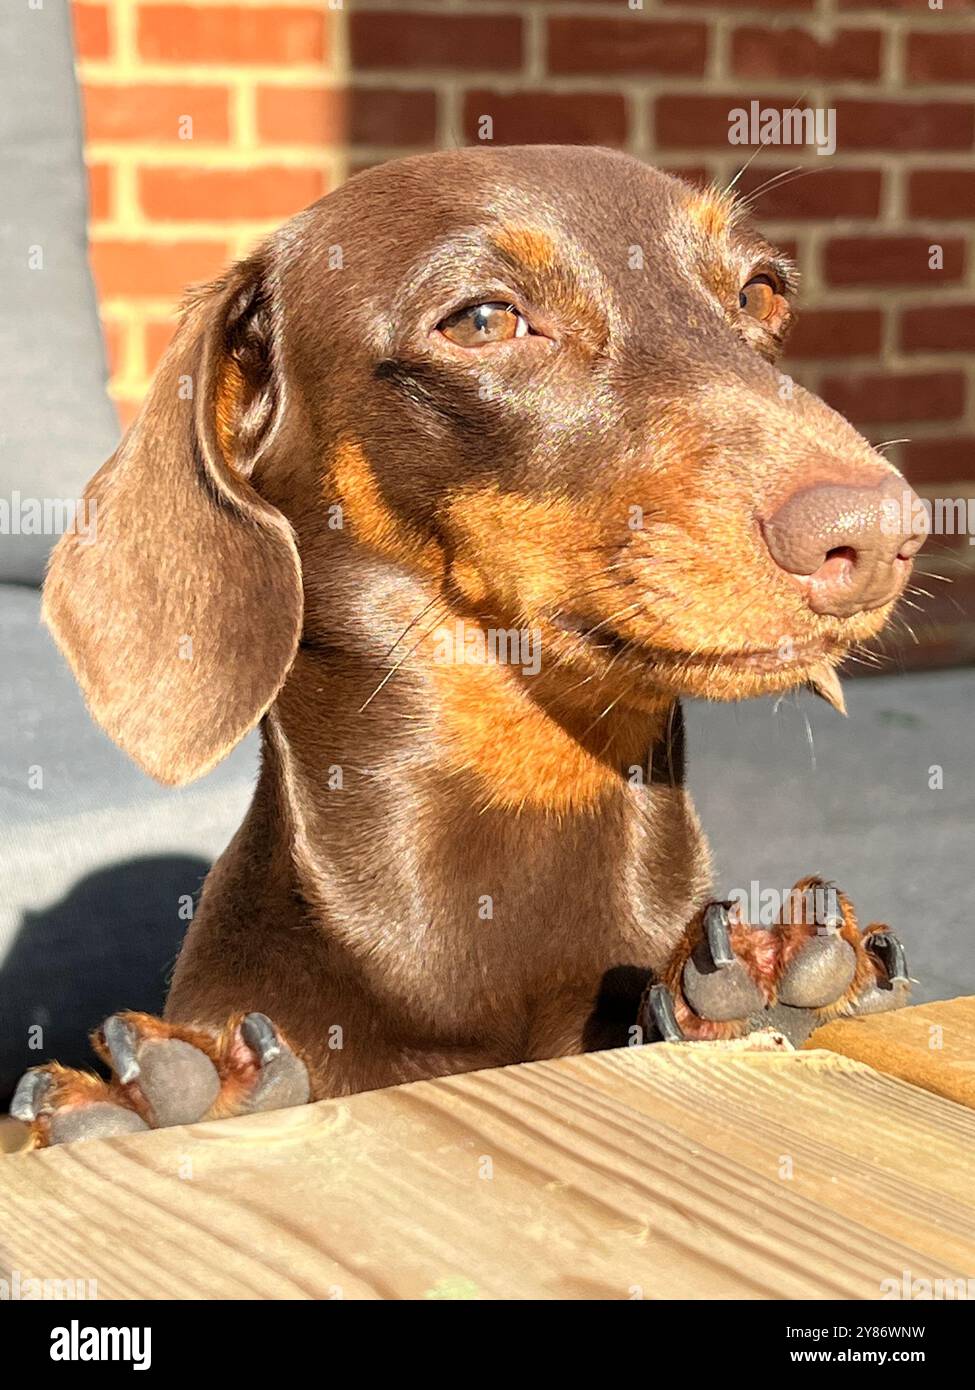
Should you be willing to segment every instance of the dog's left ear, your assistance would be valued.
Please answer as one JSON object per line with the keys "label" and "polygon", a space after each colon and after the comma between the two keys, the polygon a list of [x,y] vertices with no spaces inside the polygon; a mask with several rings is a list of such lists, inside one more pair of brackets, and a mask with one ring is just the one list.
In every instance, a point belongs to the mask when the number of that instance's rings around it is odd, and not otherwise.
{"label": "dog's left ear", "polygon": [[44,617],[75,672],[92,713],[114,740],[151,774],[165,783],[180,784],[208,771],[257,723],[277,694],[294,659],[302,624],[302,590],[297,550],[289,522],[250,485],[252,471],[272,440],[283,402],[273,306],[261,252],[192,300],[157,373],[147,401],[115,454],[88,485],[81,526],[63,536],[52,554],[44,595]]}

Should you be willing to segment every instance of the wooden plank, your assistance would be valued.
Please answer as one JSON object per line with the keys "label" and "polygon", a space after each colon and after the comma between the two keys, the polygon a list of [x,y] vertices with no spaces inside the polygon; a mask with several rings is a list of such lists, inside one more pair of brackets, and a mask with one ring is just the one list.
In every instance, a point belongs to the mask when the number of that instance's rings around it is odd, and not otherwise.
{"label": "wooden plank", "polygon": [[27,1127],[5,1115],[0,1115],[0,1155],[14,1152],[23,1147],[27,1137]]}
{"label": "wooden plank", "polygon": [[924,1004],[894,1012],[863,1018],[836,1021],[817,1030],[808,1041],[807,1046],[837,1052],[961,1104],[975,1109],[975,997]]}
{"label": "wooden plank", "polygon": [[878,1298],[884,1279],[968,1277],[975,1268],[975,1197],[971,1182],[975,1113],[829,1052],[727,1053],[693,1046],[659,1045],[445,1078],[285,1111],[7,1157],[0,1165],[0,1276],[96,1280],[100,1298],[298,1297],[482,1299],[685,1297]]}

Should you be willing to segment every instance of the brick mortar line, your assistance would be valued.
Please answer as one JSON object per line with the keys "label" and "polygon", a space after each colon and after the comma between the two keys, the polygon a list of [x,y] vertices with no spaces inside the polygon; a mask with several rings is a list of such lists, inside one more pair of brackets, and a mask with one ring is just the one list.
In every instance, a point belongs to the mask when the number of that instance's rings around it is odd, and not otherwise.
{"label": "brick mortar line", "polygon": [[[867,238],[873,236],[898,238],[908,236],[931,237],[942,243],[947,239],[965,240],[969,224],[965,221],[954,224],[928,219],[909,219],[882,223],[877,219],[847,215],[840,217],[813,217],[798,219],[763,217],[759,213],[755,219],[764,227],[780,229],[780,235],[788,231],[792,235],[828,228],[831,235]],[[931,271],[932,276],[939,272]]]}
{"label": "brick mortar line", "polygon": [[[700,97],[715,100],[725,95],[744,107],[759,94],[783,102],[790,108],[804,92],[809,106],[832,106],[836,100],[858,100],[905,105],[950,105],[975,103],[975,83],[948,83],[930,91],[912,90],[911,95],[905,95],[902,86],[890,92],[878,84],[860,79],[770,78],[739,79],[743,85],[738,91],[713,92],[710,77],[684,74],[652,73],[630,73],[546,74],[544,89],[575,91],[601,84],[600,89],[612,92],[619,81],[645,81],[665,84],[667,97]],[[491,85],[508,87],[517,84],[517,74],[504,73],[491,76]],[[827,91],[830,99],[813,100],[813,93]],[[397,75],[394,69],[370,70],[373,76],[379,70],[391,77]],[[471,85],[488,79],[471,77]],[[736,79],[728,78],[728,86]]]}
{"label": "brick mortar line", "polygon": [[625,93],[627,127],[630,133],[628,145],[636,156],[650,163],[650,156],[653,146],[653,119],[651,102],[647,94],[631,89]]}
{"label": "brick mortar line", "polygon": [[[767,95],[788,95],[795,101],[797,84],[814,84],[842,96],[890,100],[887,82],[896,83],[895,97],[902,102],[970,101],[975,100],[975,81],[960,79],[949,82],[915,81],[882,72],[878,79],[815,75],[806,77],[740,75],[727,71],[710,71],[707,61],[703,73],[672,73],[634,69],[608,70],[599,68],[584,73],[561,73],[542,68],[536,73],[540,80],[565,84],[573,88],[583,82],[601,82],[610,90],[617,79],[635,81],[662,78],[673,86],[678,95],[722,95],[707,90],[716,78],[742,87],[741,98],[757,88],[775,88]],[[112,80],[129,83],[134,79],[179,85],[191,85],[224,80],[276,77],[281,81],[296,82],[311,79],[336,66],[334,50],[324,62],[222,62],[209,60],[164,62],[149,60],[127,63],[112,58],[80,59],[76,65],[82,82]],[[517,69],[478,68],[460,69],[454,64],[431,64],[422,68],[405,68],[395,65],[357,69],[349,57],[347,66],[355,81],[371,79],[428,80],[436,73],[473,81],[524,82],[527,65]],[[714,26],[714,34],[730,33],[730,25]],[[525,33],[534,40],[536,25]],[[339,26],[343,39],[347,40],[344,24]]]}
{"label": "brick mortar line", "polygon": [[[612,94],[621,82],[665,84],[667,96],[715,98],[726,95],[745,106],[760,91],[761,95],[784,100],[791,106],[803,92],[810,94],[814,89],[827,91],[831,98],[911,105],[918,104],[975,104],[975,82],[957,82],[921,89],[914,85],[906,95],[902,84],[890,92],[876,80],[820,78],[726,78],[729,85],[737,81],[743,83],[740,90],[722,93],[711,90],[712,78],[707,74],[641,72],[630,69],[617,72],[601,70],[573,74],[545,72],[541,77],[545,91],[585,92],[591,90]],[[523,70],[463,69],[433,65],[422,69],[404,69],[395,67],[352,70],[355,83],[371,80],[387,85],[401,82],[405,84],[430,83],[443,76],[462,81],[472,87],[491,86],[507,90],[530,90]]]}
{"label": "brick mortar line", "polygon": [[340,152],[343,142],[310,144],[289,144],[269,145],[261,142],[256,148],[261,157],[255,161],[255,148],[228,142],[176,141],[170,142],[139,143],[135,141],[93,142],[88,146],[89,158],[94,162],[112,162],[117,170],[127,165],[146,169],[196,172],[225,170],[233,172],[256,172],[271,167],[318,167],[323,159],[329,159]]}
{"label": "brick mortar line", "polygon": [[114,160],[114,201],[117,221],[137,221],[141,216],[135,172],[135,166],[120,160]]}
{"label": "brick mortar line", "polygon": [[[895,313],[920,308],[945,308],[953,306],[932,301],[930,289],[924,290],[919,287],[873,287],[863,285],[846,287],[829,286],[823,300],[806,304],[805,287],[800,287],[799,308],[799,318],[806,312],[831,307],[826,301],[841,296],[843,302],[836,307],[841,310],[853,312],[871,309],[883,310],[888,309]],[[959,291],[958,300],[966,305],[975,305],[975,301],[966,286],[956,287]],[[882,295],[883,303],[877,302]],[[963,351],[958,348],[949,351]],[[945,286],[946,294],[950,288]]]}
{"label": "brick mortar line", "polygon": [[170,65],[142,64],[126,67],[110,60],[83,60],[76,65],[82,89],[89,85],[130,87],[134,85],[185,86],[209,86],[236,85],[241,82],[265,83],[277,79],[278,83],[292,85],[315,85],[338,68],[333,58],[325,63],[230,64],[224,63],[175,64]]}
{"label": "brick mortar line", "polygon": [[892,26],[885,30],[886,42],[882,44],[882,54],[885,58],[883,65],[884,70],[883,74],[888,84],[898,83],[908,86],[905,74],[907,63],[907,46],[904,28]]}
{"label": "brick mortar line", "polygon": [[[772,163],[801,159],[803,170],[860,169],[866,164],[891,173],[904,167],[908,160],[912,162],[908,172],[919,172],[914,163],[924,161],[922,171],[929,171],[931,155],[943,161],[932,172],[961,169],[975,171],[975,160],[969,151],[892,151],[888,148],[837,152],[829,156],[816,156],[804,146],[766,146],[764,155],[758,157]],[[717,160],[726,162],[727,167],[736,167],[755,147],[729,145],[709,147],[697,146],[689,148],[689,153],[712,164]],[[669,148],[658,152],[661,156],[672,157],[675,152]],[[685,151],[679,150],[677,154],[683,155]],[[975,212],[971,220],[975,223]]]}
{"label": "brick mortar line", "polygon": [[[349,79],[351,61],[349,48],[348,17],[347,11],[339,13],[334,12],[329,25],[330,39],[326,69],[330,75],[334,75],[341,89],[347,89],[350,84]],[[344,141],[334,162],[334,177],[336,184],[344,182],[348,176],[349,168],[349,157],[348,142]]]}
{"label": "brick mortar line", "polygon": [[230,142],[234,147],[251,151],[256,150],[258,143],[258,129],[256,92],[253,84],[240,83],[232,92],[230,104],[231,113],[230,130]]}
{"label": "brick mortar line", "polygon": [[100,306],[100,317],[114,322],[130,324],[156,325],[169,324],[175,326],[177,319],[177,313],[182,292],[172,299],[155,296],[148,296],[143,299],[108,297],[103,300]]}
{"label": "brick mortar line", "polygon": [[[903,83],[889,91],[877,82],[863,79],[737,78],[714,74],[675,74],[631,71],[566,74],[531,70],[459,69],[446,65],[420,69],[386,68],[355,69],[350,63],[342,84],[367,87],[430,88],[442,80],[457,81],[472,88],[493,87],[505,92],[541,88],[546,92],[614,94],[621,83],[665,86],[664,96],[716,98],[726,96],[746,106],[761,88],[761,95],[792,103],[797,100],[797,84],[806,92],[825,89],[831,99],[938,105],[975,104],[975,82],[957,82],[904,89]],[[335,63],[287,65],[210,64],[165,66],[147,65],[129,70],[112,63],[90,61],[78,64],[82,88],[149,86],[170,87],[233,87],[243,84],[318,88],[337,84]],[[722,93],[711,90],[714,82],[718,80],[743,83],[740,90]]]}
{"label": "brick mortar line", "polygon": [[130,220],[123,224],[101,222],[93,225],[89,233],[92,244],[110,241],[118,241],[143,246],[149,241],[170,247],[187,242],[202,241],[232,244],[238,236],[247,239],[268,234],[278,229],[289,217],[303,209],[296,208],[292,214],[284,214],[273,219],[261,218],[250,219],[230,218],[223,222],[199,219],[152,221],[146,220],[137,225]]}
{"label": "brick mortar line", "polygon": [[[891,174],[903,170],[908,173],[975,171],[973,154],[962,151],[917,150],[893,153],[887,148],[838,152],[823,164],[802,164],[803,169],[841,170],[871,167]],[[208,152],[242,151],[231,134],[226,140],[180,140],[177,135],[170,139],[100,138],[86,142],[86,162],[99,162],[135,149],[157,152],[204,150]],[[712,165],[721,161],[735,169],[754,151],[755,146],[695,146],[691,147],[653,146],[653,162],[688,164],[703,162]],[[259,136],[257,148],[262,155],[284,149],[310,151],[330,147],[311,138],[306,142],[276,142]],[[770,164],[808,157],[805,146],[776,146],[765,146],[764,159]],[[646,94],[638,87],[620,84],[614,94],[631,99],[642,99]],[[442,97],[454,90],[463,96],[463,89],[453,84],[443,84],[436,93]],[[949,220],[963,226],[975,222],[974,215]],[[371,145],[371,149],[389,149],[391,159],[401,146]],[[365,142],[358,141],[348,147],[354,151],[366,147]],[[349,142],[341,141],[331,146],[336,149]],[[939,160],[937,167],[931,168],[931,158]],[[911,221],[911,213],[904,213],[904,218]],[[741,151],[729,155],[726,150]],[[471,141],[476,144],[494,142]],[[755,168],[764,167],[756,161]]]}
{"label": "brick mortar line", "polygon": [[393,12],[397,19],[407,18],[414,14],[455,18],[461,15],[480,15],[485,17],[522,16],[538,13],[543,16],[563,16],[567,18],[632,18],[632,22],[639,23],[643,17],[655,22],[668,19],[674,23],[688,23],[688,19],[683,13],[674,11],[674,7],[653,5],[640,12],[630,11],[623,0],[619,0],[619,9],[615,12],[608,11],[605,3],[596,3],[592,0],[569,0],[556,8],[547,0],[443,0],[439,3],[432,3],[428,0],[354,0],[353,12]]}
{"label": "brick mortar line", "polygon": [[709,59],[706,65],[705,82],[719,81],[725,84],[729,79],[728,75],[731,65],[731,37],[733,26],[726,15],[709,25],[713,38],[709,48]]}
{"label": "brick mortar line", "polygon": [[522,64],[525,80],[544,84],[546,79],[548,55],[547,44],[547,26],[544,21],[544,14],[536,9],[527,12],[523,29],[522,54]]}
{"label": "brick mortar line", "polygon": [[[461,88],[456,84],[446,81],[436,93],[437,149],[451,149],[464,145],[463,130],[463,105]],[[370,159],[374,158],[374,151],[387,148],[383,146],[356,146],[357,156],[362,159],[362,151],[366,151],[365,158]],[[381,155],[376,162],[384,162],[396,155]]]}
{"label": "brick mortar line", "polygon": [[[956,349],[940,352],[929,350],[912,351],[898,348],[894,349],[890,362],[886,364],[896,371],[906,373],[962,372],[968,380],[975,380],[975,370],[972,366],[972,354],[964,349]],[[833,359],[821,359],[827,361]]]}
{"label": "brick mortar line", "polygon": [[120,67],[126,67],[137,60],[136,11],[132,5],[112,3],[109,12],[109,33],[113,56],[113,62]]}
{"label": "brick mortar line", "polygon": [[[660,79],[658,75],[651,75],[638,80],[630,76],[621,76],[611,89],[624,99],[624,114],[628,136],[626,143],[622,148],[649,163],[653,163],[654,135],[653,102],[660,93]],[[545,90],[556,90],[546,78]]]}
{"label": "brick mortar line", "polygon": [[[158,8],[197,9],[224,9],[230,11],[239,9],[267,10],[272,11],[285,9],[312,10],[337,16],[347,12],[348,0],[342,9],[333,9],[328,0],[69,0],[70,8],[106,8],[111,13],[127,12],[136,13],[141,10],[149,10]],[[534,0],[504,0],[504,3],[532,3]],[[390,5],[402,4],[402,0],[389,0]],[[355,0],[356,9],[364,0]]]}
{"label": "brick mortar line", "polygon": [[908,210],[909,202],[909,172],[902,159],[893,162],[886,168],[881,187],[882,219],[886,225],[895,225],[899,221],[911,220],[911,215]]}
{"label": "brick mortar line", "polygon": [[[516,14],[535,9],[544,15],[572,18],[627,18],[636,25],[644,19],[650,22],[692,23],[698,20],[706,26],[714,18],[728,18],[737,23],[744,16],[747,26],[761,20],[764,27],[801,28],[810,30],[859,29],[875,30],[928,22],[935,25],[956,24],[963,27],[968,17],[952,13],[879,11],[868,8],[850,11],[831,10],[829,14],[821,14],[814,10],[791,10],[776,14],[761,5],[736,7],[731,13],[727,5],[695,4],[691,7],[654,3],[650,0],[642,11],[632,11],[620,0],[619,12],[610,12],[605,4],[591,0],[567,0],[556,8],[549,0],[446,0],[436,5],[420,0],[354,0],[354,11],[394,11],[399,19],[414,13],[435,14]],[[183,0],[187,3],[207,4],[209,0]],[[233,0],[218,0],[218,3],[233,4]],[[301,7],[302,0],[287,0]],[[259,8],[261,0],[251,0]],[[146,4],[161,0],[144,0]]]}

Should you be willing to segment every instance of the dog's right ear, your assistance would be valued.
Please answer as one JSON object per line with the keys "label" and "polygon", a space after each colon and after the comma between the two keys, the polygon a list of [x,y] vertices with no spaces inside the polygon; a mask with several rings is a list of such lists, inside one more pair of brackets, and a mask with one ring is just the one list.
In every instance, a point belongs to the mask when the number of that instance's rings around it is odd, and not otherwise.
{"label": "dog's right ear", "polygon": [[260,252],[190,302],[141,412],[116,452],[90,483],[85,496],[84,527],[63,536],[52,555],[44,591],[44,616],[82,687],[92,714],[114,740],[154,777],[178,785],[208,771],[257,723],[277,694],[295,655],[302,624],[302,591],[298,555],[290,525],[251,485],[248,479],[273,435],[283,403],[275,315]]}

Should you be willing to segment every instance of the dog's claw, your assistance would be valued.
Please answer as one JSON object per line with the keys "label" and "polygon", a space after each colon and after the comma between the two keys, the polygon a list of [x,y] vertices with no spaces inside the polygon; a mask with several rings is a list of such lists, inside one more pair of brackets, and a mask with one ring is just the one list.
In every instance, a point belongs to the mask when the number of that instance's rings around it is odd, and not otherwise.
{"label": "dog's claw", "polygon": [[141,1069],[136,1052],[137,1035],[129,1023],[118,1015],[113,1015],[105,1021],[102,1030],[102,1035],[118,1080],[123,1084],[128,1084],[138,1079],[141,1073]]}
{"label": "dog's claw", "polygon": [[92,1039],[97,1054],[112,1068],[112,1079],[55,1066],[29,1070],[16,1086],[12,1114],[32,1127],[28,1144],[36,1148],[72,1141],[114,1137],[148,1130],[299,1105],[310,1100],[311,1084],[307,1066],[268,1016],[257,1011],[230,1019],[223,1029],[187,1024],[174,1024],[133,1012],[109,1016]]}
{"label": "dog's claw", "polygon": [[[815,1028],[837,1017],[853,1017],[898,1009],[909,1002],[911,985],[904,950],[898,938],[878,922],[861,932],[851,903],[837,888],[816,876],[797,883],[789,896],[790,911],[770,927],[742,923],[731,903],[713,902],[704,906],[702,914],[690,923],[670,962],[659,977],[669,991],[664,998],[658,986],[647,994],[643,1014],[649,1036],[655,1032],[668,1041],[713,1041],[738,1037],[772,1025],[798,1046]],[[794,915],[797,902],[802,906],[801,916]]]}
{"label": "dog's claw", "polygon": [[704,924],[708,947],[714,965],[720,969],[733,965],[736,959],[731,944],[729,928],[729,910],[730,904],[722,902],[710,903],[705,913]]}
{"label": "dog's claw", "polygon": [[244,1039],[265,1066],[281,1055],[281,1048],[275,1029],[269,1018],[264,1013],[254,1012],[245,1016],[241,1025],[241,1032]]}
{"label": "dog's claw", "polygon": [[263,1013],[254,1012],[245,1016],[240,1025],[240,1033],[243,1040],[254,1053],[261,1065],[260,1076],[247,1104],[248,1110],[257,1111],[289,1107],[306,1103],[311,1096],[307,1069],[301,1060],[282,1039],[271,1019]]}
{"label": "dog's claw", "polygon": [[895,934],[888,932],[876,932],[867,937],[864,944],[871,953],[877,957],[885,972],[887,979],[887,987],[892,987],[897,984],[907,985],[910,981],[906,960],[906,954],[900,940]]}
{"label": "dog's claw", "polygon": [[29,1070],[22,1076],[15,1089],[9,1112],[13,1118],[28,1124],[33,1123],[41,1112],[44,1100],[52,1085],[50,1074],[40,1070]]}
{"label": "dog's claw", "polygon": [[655,984],[648,991],[647,1006],[651,1019],[663,1041],[672,1043],[685,1041],[685,1036],[677,1021],[671,992],[665,985]]}

